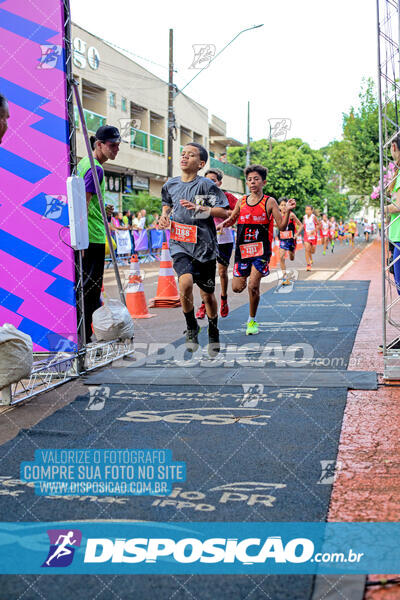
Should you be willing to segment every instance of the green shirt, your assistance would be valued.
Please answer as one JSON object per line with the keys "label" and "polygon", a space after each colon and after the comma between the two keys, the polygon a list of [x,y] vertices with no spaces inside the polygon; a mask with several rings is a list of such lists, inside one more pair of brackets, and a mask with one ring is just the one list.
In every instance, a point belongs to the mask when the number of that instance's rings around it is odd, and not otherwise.
{"label": "green shirt", "polygon": [[[89,243],[94,243],[105,244],[105,229],[101,211],[100,208],[98,196],[93,194],[88,207],[88,223]],[[78,175],[83,178],[91,167],[89,157],[84,157],[79,163],[77,167]],[[105,178],[103,174],[103,178],[100,184],[101,192],[104,200],[106,191],[105,186]],[[94,158],[95,165],[102,169],[101,164]]]}
{"label": "green shirt", "polygon": [[[390,216],[389,239],[390,241],[395,242],[400,242],[400,212],[398,213],[392,213]],[[392,192],[397,192],[400,187],[400,172],[399,172],[396,179],[395,185]]]}

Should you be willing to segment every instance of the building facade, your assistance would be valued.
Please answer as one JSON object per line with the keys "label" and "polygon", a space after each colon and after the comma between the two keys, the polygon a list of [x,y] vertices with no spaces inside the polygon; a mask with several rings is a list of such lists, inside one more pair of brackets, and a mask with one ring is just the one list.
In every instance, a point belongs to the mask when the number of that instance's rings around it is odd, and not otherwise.
{"label": "building facade", "polygon": [[[147,191],[152,195],[160,197],[162,186],[167,179],[167,136],[168,84],[107,43],[74,24],[72,28],[73,60],[73,76],[79,83],[79,91],[89,134],[93,134],[101,125],[108,124],[120,128],[122,139],[119,153],[115,161],[107,162],[105,170],[106,178],[107,202],[122,210],[125,197],[141,190]],[[201,143],[209,150],[210,158],[206,167],[219,167],[224,173],[223,189],[239,195],[244,192],[243,170],[226,162],[226,147],[241,143],[226,136],[226,122],[213,115],[209,116],[207,108],[196,102],[183,93],[179,93],[175,99],[176,139],[173,145],[173,175],[179,175],[179,160],[181,148],[190,141]],[[87,154],[81,125],[75,106],[76,141],[78,160]]]}

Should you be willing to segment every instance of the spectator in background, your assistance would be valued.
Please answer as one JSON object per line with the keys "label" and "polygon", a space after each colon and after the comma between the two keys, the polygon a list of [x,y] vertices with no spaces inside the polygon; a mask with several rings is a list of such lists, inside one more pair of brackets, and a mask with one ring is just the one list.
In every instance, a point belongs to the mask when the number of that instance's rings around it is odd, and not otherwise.
{"label": "spectator in background", "polygon": [[224,163],[227,163],[227,156],[226,152],[220,154],[220,161]]}
{"label": "spectator in background", "polygon": [[[83,284],[86,342],[90,341],[92,332],[91,328],[93,312],[100,307],[100,299],[104,272],[105,250],[105,229],[102,215],[90,163],[89,157],[84,157],[79,163],[77,169],[78,175],[84,179],[88,212],[89,247],[83,252]],[[115,127],[106,125],[99,128],[94,136],[90,138],[95,165],[100,185],[101,193],[104,201],[105,193],[105,179],[103,165],[107,160],[115,160],[118,153],[121,140],[119,130]],[[108,213],[112,212],[112,206],[107,204],[106,209]]]}
{"label": "spectator in background", "polygon": [[130,225],[129,221],[130,211],[123,211],[123,215],[122,219],[125,226],[129,226]]}
{"label": "spectator in background", "polygon": [[128,210],[123,212],[123,223],[128,227],[131,239],[132,253],[133,255],[135,252],[135,241],[133,232],[135,229],[132,222],[133,222],[133,216],[130,210]]}
{"label": "spectator in background", "polygon": [[6,98],[0,93],[0,144],[1,144],[4,136],[8,128],[8,120],[10,116],[8,102]]}
{"label": "spectator in background", "polygon": [[146,217],[147,213],[146,209],[142,209],[139,214],[140,214],[139,225],[139,229],[142,230],[146,228]]}
{"label": "spectator in background", "polygon": [[158,213],[156,212],[154,212],[152,216],[152,221],[149,227],[149,229],[158,229],[158,222],[160,217]]}
{"label": "spectator in background", "polygon": [[115,232],[117,228],[119,225],[118,217],[118,213],[115,211],[114,211],[109,221],[111,234],[114,240],[115,240]]}
{"label": "spectator in background", "polygon": [[8,122],[7,122],[10,117],[10,110],[8,107],[8,101],[6,97],[0,94],[0,145],[3,140],[4,135],[8,128]]}
{"label": "spectator in background", "polygon": [[112,230],[116,231],[117,230],[125,230],[129,229],[129,225],[125,225],[123,221],[123,214],[120,212],[114,212],[112,217],[111,220],[111,226]]}
{"label": "spectator in background", "polygon": [[136,216],[135,215],[132,219],[132,228],[135,230],[139,230],[139,225],[140,223],[141,213],[137,211]]}

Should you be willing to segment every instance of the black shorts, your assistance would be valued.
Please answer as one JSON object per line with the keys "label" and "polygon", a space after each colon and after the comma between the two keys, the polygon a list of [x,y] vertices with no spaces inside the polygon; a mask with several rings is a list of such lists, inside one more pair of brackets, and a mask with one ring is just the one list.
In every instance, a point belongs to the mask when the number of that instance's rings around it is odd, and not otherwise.
{"label": "black shorts", "polygon": [[217,262],[222,265],[226,267],[230,266],[229,265],[233,249],[233,242],[231,243],[218,244],[218,251]]}
{"label": "black shorts", "polygon": [[172,256],[173,263],[173,267],[177,274],[178,278],[182,275],[190,273],[193,278],[193,282],[202,290],[207,293],[213,293],[215,289],[216,259],[205,262],[201,262],[184,253],[180,253]]}

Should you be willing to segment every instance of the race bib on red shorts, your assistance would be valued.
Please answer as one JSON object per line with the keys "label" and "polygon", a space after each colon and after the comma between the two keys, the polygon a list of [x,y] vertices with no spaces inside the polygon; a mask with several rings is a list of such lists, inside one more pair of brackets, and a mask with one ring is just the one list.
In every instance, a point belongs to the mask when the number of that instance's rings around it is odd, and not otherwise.
{"label": "race bib on red shorts", "polygon": [[313,239],[315,239],[316,235],[316,230],[314,229],[310,231],[306,231],[306,234],[308,238],[312,240]]}
{"label": "race bib on red shorts", "polygon": [[293,238],[293,231],[289,230],[287,231],[281,231],[280,234],[280,238],[283,239],[289,239]]}
{"label": "race bib on red shorts", "polygon": [[176,241],[197,244],[197,226],[178,223],[171,220],[171,239]]}
{"label": "race bib on red shorts", "polygon": [[243,259],[251,258],[261,256],[263,255],[263,243],[261,242],[254,242],[256,243],[252,243],[240,245],[240,251],[242,260]]}

